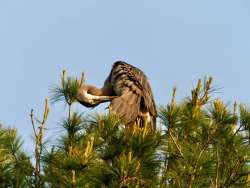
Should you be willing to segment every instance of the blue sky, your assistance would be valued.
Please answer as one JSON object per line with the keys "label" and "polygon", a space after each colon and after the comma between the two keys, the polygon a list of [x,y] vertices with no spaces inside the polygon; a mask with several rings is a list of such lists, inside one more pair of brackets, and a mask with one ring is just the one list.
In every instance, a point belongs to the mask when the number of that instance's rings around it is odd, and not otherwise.
{"label": "blue sky", "polygon": [[[29,151],[32,132],[29,116],[30,109],[34,108],[37,114],[42,114],[44,99],[49,96],[49,89],[53,84],[57,84],[62,70],[67,69],[70,75],[79,75],[83,70],[86,75],[87,82],[98,86],[102,85],[111,68],[113,62],[117,60],[124,60],[142,69],[148,76],[153,89],[157,104],[166,104],[170,99],[172,87],[177,86],[178,90],[177,94],[178,100],[189,94],[190,90],[195,84],[197,79],[209,75],[213,76],[215,85],[220,88],[220,93],[214,97],[220,97],[227,102],[232,102],[236,100],[240,102],[249,103],[250,97],[249,79],[250,61],[250,0],[211,0],[207,1],[195,0],[183,1],[157,0],[107,0],[103,1],[99,0],[69,1],[57,0],[29,1],[25,0],[21,1],[0,1],[0,63],[1,67],[0,82],[1,87],[0,108],[0,121],[7,126],[15,126],[25,141],[24,148]],[[57,104],[52,106],[49,118],[47,135],[51,139],[58,130],[58,121],[67,113],[64,105]],[[89,112],[89,110],[78,105],[75,109],[82,112]],[[104,110],[105,106],[101,106],[98,110]]]}

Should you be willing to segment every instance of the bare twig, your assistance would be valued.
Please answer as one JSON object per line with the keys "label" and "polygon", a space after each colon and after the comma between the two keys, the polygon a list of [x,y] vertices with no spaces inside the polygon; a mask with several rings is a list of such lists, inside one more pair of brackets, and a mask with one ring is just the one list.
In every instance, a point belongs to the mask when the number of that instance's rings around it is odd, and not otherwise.
{"label": "bare twig", "polygon": [[179,152],[182,157],[184,158],[184,156],[182,152],[180,147],[174,138],[171,132],[171,131],[170,129],[169,134],[170,136],[175,145]]}
{"label": "bare twig", "polygon": [[[43,141],[43,129],[45,128],[45,124],[48,117],[49,112],[48,99],[46,99],[45,102],[45,108],[43,116],[43,120],[41,121],[37,118],[34,115],[34,111],[32,108],[30,115],[32,127],[34,133],[35,139],[35,173],[34,171],[35,177],[35,183],[38,188],[42,186],[41,183],[41,173],[40,175],[41,169],[41,158],[43,147],[42,149]],[[39,122],[39,129],[37,130],[36,131],[35,124],[35,118],[38,124]]]}

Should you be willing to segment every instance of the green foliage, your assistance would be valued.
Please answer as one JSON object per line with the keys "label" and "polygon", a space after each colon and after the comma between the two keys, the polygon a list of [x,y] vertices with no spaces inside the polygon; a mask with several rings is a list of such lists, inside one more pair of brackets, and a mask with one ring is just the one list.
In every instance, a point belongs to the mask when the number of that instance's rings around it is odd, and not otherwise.
{"label": "green foliage", "polygon": [[[72,112],[72,107],[76,99],[77,91],[84,81],[83,75],[80,80],[69,77],[65,78],[65,72],[63,72],[60,86],[56,86],[52,91],[52,102],[64,101],[68,107],[68,116],[62,118],[59,124],[62,131],[58,138],[58,142],[53,144],[52,148],[44,147],[42,140],[38,159],[42,158],[42,166],[40,176],[43,187],[59,188],[63,187],[108,188],[152,188],[156,187],[165,188],[211,188],[227,188],[250,187],[250,110],[244,105],[234,104],[232,108],[218,99],[212,99],[211,93],[215,90],[212,86],[212,78],[204,79],[203,83],[200,79],[196,87],[192,89],[191,96],[186,98],[180,103],[176,103],[176,91],[174,87],[172,99],[168,105],[159,107],[159,114],[160,124],[155,132],[150,131],[147,127],[129,126],[116,116],[108,114],[98,114],[86,115],[76,112]],[[38,187],[34,180],[34,169],[29,159],[21,150],[21,143],[14,130],[0,129],[0,187]],[[44,127],[44,121],[37,121]]]}
{"label": "green foliage", "polygon": [[16,130],[14,129],[5,129],[1,127],[0,128],[0,187],[26,187],[30,184],[33,171],[33,168],[31,162],[29,158],[21,149],[22,142],[21,142],[20,138],[16,136]]}
{"label": "green foliage", "polygon": [[96,179],[100,184],[99,186],[103,184],[108,187],[120,187],[118,186],[139,187],[143,186],[150,187],[156,187],[158,180],[158,173],[160,169],[158,150],[161,144],[161,136],[160,132],[153,133],[147,128],[135,128],[128,130],[120,119],[113,116],[108,115],[104,116],[97,116],[96,120],[91,120],[86,132],[94,136],[96,141],[95,148],[96,148],[98,160],[103,161],[102,173],[97,174],[96,178],[91,177],[91,179]]}
{"label": "green foliage", "polygon": [[192,90],[191,98],[189,98],[179,105],[175,104],[175,96],[176,90],[174,90],[172,102],[166,108],[161,106],[159,115],[166,129],[165,138],[164,154],[165,158],[163,168],[163,173],[161,187],[225,187],[249,187],[249,176],[250,172],[249,163],[250,149],[248,141],[249,135],[247,129],[249,125],[249,111],[240,105],[240,115],[236,112],[236,104],[232,111],[220,100],[209,101],[209,93],[211,93],[211,79],[204,80],[204,87],[201,86],[201,81],[198,81],[197,87]]}
{"label": "green foliage", "polygon": [[65,69],[62,73],[61,80],[61,84],[62,85],[58,86],[57,85],[51,88],[52,97],[51,98],[52,103],[63,101],[70,105],[77,100],[76,99],[76,98],[78,90],[84,82],[84,74],[82,74],[80,79],[69,77],[66,76],[66,72]]}

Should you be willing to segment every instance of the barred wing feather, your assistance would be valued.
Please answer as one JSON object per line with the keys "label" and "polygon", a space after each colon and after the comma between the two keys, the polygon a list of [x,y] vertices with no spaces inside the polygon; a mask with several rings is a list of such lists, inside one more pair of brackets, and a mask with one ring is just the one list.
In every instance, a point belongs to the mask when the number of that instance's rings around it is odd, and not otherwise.
{"label": "barred wing feather", "polygon": [[109,76],[105,82],[105,85],[111,85],[114,92],[118,97],[112,100],[110,106],[113,112],[122,117],[129,123],[135,121],[138,116],[142,113],[148,112],[153,118],[155,122],[156,112],[156,108],[151,88],[148,82],[147,78],[141,70],[131,65],[124,62],[115,62]]}

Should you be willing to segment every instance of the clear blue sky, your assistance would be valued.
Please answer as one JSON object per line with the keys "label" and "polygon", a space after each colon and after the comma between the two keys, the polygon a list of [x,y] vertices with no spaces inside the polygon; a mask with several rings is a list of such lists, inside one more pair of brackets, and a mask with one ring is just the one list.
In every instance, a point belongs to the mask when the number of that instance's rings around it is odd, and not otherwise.
{"label": "clear blue sky", "polygon": [[[2,0],[0,4],[0,63],[1,67],[0,80],[1,91],[0,98],[0,121],[8,126],[15,126],[25,140],[24,149],[30,150],[29,144],[31,140],[32,131],[29,117],[30,109],[34,107],[38,114],[43,110],[44,99],[48,96],[51,85],[58,83],[62,69],[67,69],[71,75],[78,75],[84,70],[88,82],[100,86],[108,74],[113,62],[121,59],[142,69],[148,76],[153,89],[157,104],[165,104],[169,101],[172,87],[177,86],[179,100],[188,94],[198,78],[210,75],[215,78],[215,85],[222,88],[217,96],[221,97],[228,102],[238,101],[248,103],[250,99],[249,77],[250,67],[250,0],[211,0],[207,1],[195,0],[142,0],[78,0],[73,1],[53,0],[34,1],[34,0],[12,1]],[[65,115],[65,109],[63,105],[52,105],[49,119],[47,135],[51,138],[58,130],[57,122]],[[80,106],[76,106],[79,111],[89,111]],[[104,110],[104,106],[99,109]]]}

